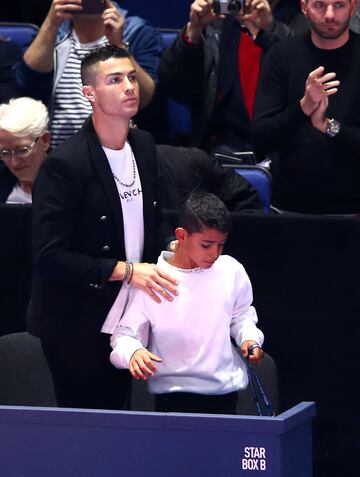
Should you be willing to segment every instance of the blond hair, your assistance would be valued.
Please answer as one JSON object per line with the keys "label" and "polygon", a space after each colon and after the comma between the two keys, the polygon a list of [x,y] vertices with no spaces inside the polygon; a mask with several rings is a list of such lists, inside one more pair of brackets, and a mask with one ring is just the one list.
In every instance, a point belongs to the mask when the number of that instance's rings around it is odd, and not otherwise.
{"label": "blond hair", "polygon": [[46,106],[40,101],[27,97],[19,97],[21,98],[12,99],[7,103],[0,104],[0,129],[1,129],[20,137],[25,136],[31,136],[35,138],[41,136],[48,128],[49,117]]}

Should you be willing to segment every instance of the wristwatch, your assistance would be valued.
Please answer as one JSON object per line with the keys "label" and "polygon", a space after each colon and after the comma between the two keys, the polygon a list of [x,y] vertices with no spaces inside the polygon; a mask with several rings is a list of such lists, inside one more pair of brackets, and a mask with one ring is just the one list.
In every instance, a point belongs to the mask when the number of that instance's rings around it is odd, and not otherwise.
{"label": "wristwatch", "polygon": [[328,136],[333,137],[334,137],[339,133],[341,129],[341,125],[340,124],[337,120],[333,119],[329,119],[326,126],[325,132]]}

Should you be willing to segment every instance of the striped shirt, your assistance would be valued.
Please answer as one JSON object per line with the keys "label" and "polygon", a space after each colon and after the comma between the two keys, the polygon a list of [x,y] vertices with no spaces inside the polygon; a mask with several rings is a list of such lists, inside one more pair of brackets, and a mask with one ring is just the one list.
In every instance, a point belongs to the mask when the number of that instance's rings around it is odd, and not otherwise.
{"label": "striped shirt", "polygon": [[87,117],[91,114],[92,110],[90,103],[83,95],[80,71],[81,62],[84,56],[96,47],[106,44],[107,40],[105,36],[94,42],[81,44],[75,32],[72,30],[71,39],[71,50],[66,65],[65,69],[56,88],[54,95],[54,110],[51,128],[52,137],[51,142],[51,148],[55,147],[80,129]]}

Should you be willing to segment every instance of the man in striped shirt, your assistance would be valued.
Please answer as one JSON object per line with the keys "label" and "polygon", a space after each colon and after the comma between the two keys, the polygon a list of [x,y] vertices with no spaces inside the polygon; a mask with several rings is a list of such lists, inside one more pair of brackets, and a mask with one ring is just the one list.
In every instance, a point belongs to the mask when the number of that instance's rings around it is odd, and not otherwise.
{"label": "man in striped shirt", "polygon": [[157,68],[162,48],[162,41],[160,36],[145,20],[130,15],[109,0],[105,0],[103,13],[92,14],[82,13],[84,0],[53,0],[48,14],[42,25],[36,38],[25,53],[23,58],[16,67],[16,82],[22,94],[40,99],[48,103],[50,116],[50,127],[52,135],[51,148],[55,147],[79,129],[85,120],[91,113],[91,107],[84,98],[81,91],[80,64],[83,57],[91,50],[106,43],[110,43],[116,46],[129,48],[136,68],[140,89],[140,108],[147,106],[153,97],[157,75]]}

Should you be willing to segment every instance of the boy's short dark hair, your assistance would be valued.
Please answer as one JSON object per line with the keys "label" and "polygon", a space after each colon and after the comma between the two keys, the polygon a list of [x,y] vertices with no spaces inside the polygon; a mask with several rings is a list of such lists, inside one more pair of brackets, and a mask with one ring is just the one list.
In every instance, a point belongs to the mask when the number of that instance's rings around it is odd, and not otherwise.
{"label": "boy's short dark hair", "polygon": [[81,63],[81,77],[83,85],[87,85],[91,83],[96,64],[101,61],[105,61],[111,58],[127,58],[131,59],[131,56],[127,50],[123,48],[120,48],[114,45],[108,44],[107,45],[96,48],[84,57]]}
{"label": "boy's short dark hair", "polygon": [[189,195],[180,208],[178,216],[178,226],[184,228],[189,234],[201,232],[204,228],[212,228],[224,233],[228,233],[231,228],[231,219],[230,214],[225,205],[216,195],[210,193],[198,192]]}

